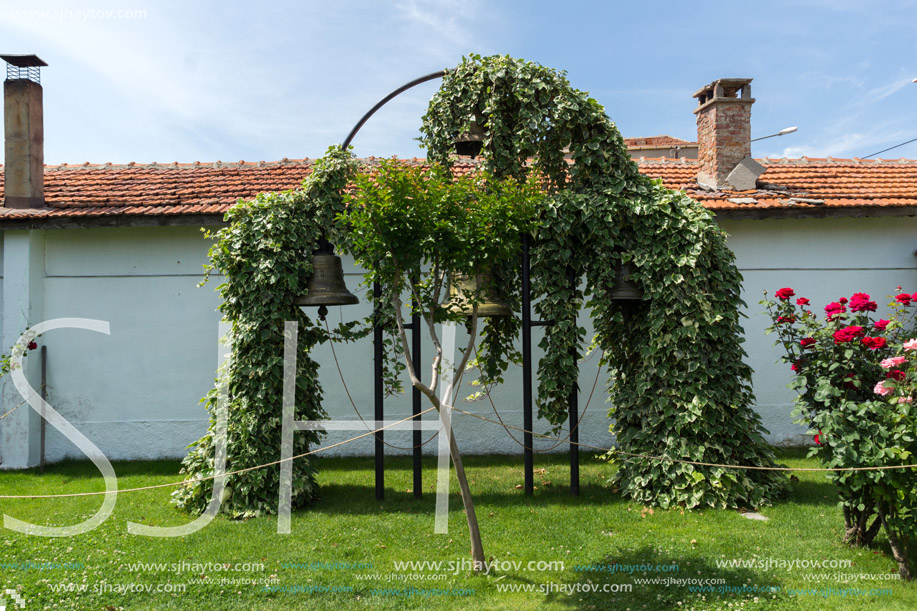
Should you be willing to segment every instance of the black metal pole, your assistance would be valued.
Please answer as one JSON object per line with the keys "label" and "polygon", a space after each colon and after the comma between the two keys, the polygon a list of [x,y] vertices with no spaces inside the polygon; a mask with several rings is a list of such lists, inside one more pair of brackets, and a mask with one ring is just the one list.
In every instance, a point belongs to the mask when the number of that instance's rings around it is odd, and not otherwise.
{"label": "black metal pole", "polygon": [[[384,355],[383,346],[383,331],[380,318],[381,285],[374,283],[373,290],[375,311],[374,316],[374,370],[375,386],[374,415],[376,422],[384,419],[384,391],[383,368]],[[377,500],[384,500],[384,449],[383,440],[384,432],[375,432],[375,488]]]}
{"label": "black metal pole", "polygon": [[[413,496],[418,499],[422,498],[422,430],[413,430]],[[411,323],[412,331],[412,358],[414,370],[419,374],[421,365],[421,319],[417,311],[418,305],[416,299],[412,297],[412,306],[413,310]],[[412,411],[417,421],[422,420],[420,415],[422,399],[420,390],[414,386],[412,390]]]}
{"label": "black metal pole", "polygon": [[358,131],[372,115],[393,98],[407,90],[415,86],[434,79],[441,78],[447,74],[447,70],[440,70],[415,79],[403,85],[389,94],[381,100],[364,115],[352,129],[342,144],[342,149],[346,151]]}
{"label": "black metal pole", "polygon": [[[379,421],[383,420],[384,398],[383,363],[384,358],[383,345],[383,333],[377,311],[374,321],[374,366],[375,388],[375,419]],[[343,142],[341,148],[346,151],[359,130],[372,115],[393,98],[416,85],[445,76],[447,70],[440,70],[415,79],[403,85],[390,93],[373,106],[354,126]],[[375,470],[376,498],[381,501],[384,497],[384,446],[382,441],[385,434],[381,431],[375,434]],[[419,323],[416,317],[412,317],[412,338],[415,369],[419,369],[420,352],[419,343]],[[421,493],[420,464],[420,448],[414,448],[414,496],[419,497]],[[413,414],[420,413],[420,391],[413,389]],[[373,290],[377,306],[381,293],[381,287],[374,282]],[[322,237],[321,249],[327,248],[329,253],[333,253],[333,246]],[[421,431],[414,431],[414,446],[419,446]]]}
{"label": "black metal pole", "polygon": [[524,234],[522,250],[522,325],[523,387],[523,420],[524,468],[524,484],[525,494],[531,496],[534,489],[533,464],[533,417],[532,374],[531,318],[530,263],[529,253],[530,245],[530,236]]}
{"label": "black metal pole", "polygon": [[[579,418],[578,411],[578,378],[569,392],[568,399],[568,417],[570,429],[569,439],[570,445],[570,491],[572,496],[579,496],[580,492],[579,477],[579,446],[577,445],[579,440],[578,422]],[[573,358],[575,363],[578,363],[579,355],[575,346],[570,347],[570,353]],[[571,269],[570,279],[574,292],[577,287],[577,278]]]}
{"label": "black metal pole", "polygon": [[[42,346],[40,351],[41,373],[41,378],[40,395],[42,400],[46,401],[48,396],[47,391],[47,346]],[[44,474],[45,470],[45,450],[46,430],[45,409],[43,403],[41,411],[40,432],[40,461],[39,470],[40,474]]]}

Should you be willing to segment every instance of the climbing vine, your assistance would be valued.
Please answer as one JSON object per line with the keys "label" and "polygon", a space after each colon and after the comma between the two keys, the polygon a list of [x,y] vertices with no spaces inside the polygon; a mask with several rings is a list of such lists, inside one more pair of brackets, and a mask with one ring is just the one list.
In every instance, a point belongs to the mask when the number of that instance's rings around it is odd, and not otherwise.
{"label": "climbing vine", "polygon": [[[604,362],[609,366],[612,428],[622,452],[722,464],[773,465],[773,454],[763,438],[765,431],[752,407],[751,370],[745,363],[739,314],[741,279],[723,233],[702,205],[640,174],[628,154],[621,135],[597,102],[571,86],[562,72],[505,56],[483,57],[471,55],[445,77],[424,118],[422,142],[428,147],[428,158],[449,166],[453,140],[475,122],[485,130],[482,167],[495,176],[522,178],[533,170],[540,172],[545,189],[532,246],[532,278],[536,312],[542,319],[554,321],[541,342],[545,355],[539,363],[539,415],[558,427],[566,418],[566,398],[578,379],[575,357],[585,350],[585,329],[577,325],[577,315],[584,304],[589,307]],[[786,482],[772,471],[742,471],[625,456],[614,478],[622,493],[637,501],[662,506],[756,507],[782,493]],[[633,263],[632,278],[644,291],[644,299],[625,306],[609,299],[618,263]]]}
{"label": "climbing vine", "polygon": [[[329,333],[312,321],[293,301],[306,293],[307,282],[312,273],[311,256],[324,232],[331,240],[340,236],[333,219],[343,210],[342,193],[357,165],[349,153],[333,146],[325,157],[317,162],[301,189],[277,193],[261,193],[252,202],[240,202],[225,215],[229,224],[209,236],[214,239],[207,274],[215,271],[225,276],[218,288],[223,300],[220,309],[230,328],[227,340],[231,345],[231,355],[219,375],[225,376],[228,400],[227,472],[277,461],[281,446],[280,405],[283,383],[283,329],[285,320],[299,323],[295,420],[324,419],[317,363],[308,356],[313,347],[329,339]],[[222,511],[236,518],[276,512],[279,486],[279,465],[226,477]],[[181,470],[191,480],[214,475],[214,439],[218,396],[216,387],[202,400],[210,413],[210,427],[206,435],[193,444]],[[315,498],[314,465],[308,456],[293,462],[292,507],[303,506]],[[214,480],[187,483],[173,493],[173,502],[182,508],[200,513],[210,501]],[[303,454],[321,438],[318,431],[301,431],[294,435],[293,455]],[[339,329],[346,335],[350,329]]]}

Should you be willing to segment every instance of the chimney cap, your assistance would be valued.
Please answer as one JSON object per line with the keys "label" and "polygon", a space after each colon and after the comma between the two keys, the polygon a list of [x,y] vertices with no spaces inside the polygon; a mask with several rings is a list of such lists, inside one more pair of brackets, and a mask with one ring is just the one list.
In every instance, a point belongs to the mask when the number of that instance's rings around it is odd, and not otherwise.
{"label": "chimney cap", "polygon": [[700,97],[706,93],[716,91],[718,86],[723,88],[738,89],[743,88],[751,83],[753,79],[751,78],[720,78],[697,90],[692,96],[696,98]]}
{"label": "chimney cap", "polygon": [[27,55],[17,54],[2,54],[0,58],[11,65],[22,68],[33,67],[45,67],[49,65],[36,55],[32,54]]}

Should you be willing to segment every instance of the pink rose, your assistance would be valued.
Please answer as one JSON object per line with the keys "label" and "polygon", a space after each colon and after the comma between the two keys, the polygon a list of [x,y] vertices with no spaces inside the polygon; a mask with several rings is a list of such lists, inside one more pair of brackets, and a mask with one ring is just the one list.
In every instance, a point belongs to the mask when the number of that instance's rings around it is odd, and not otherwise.
{"label": "pink rose", "polygon": [[875,385],[874,389],[874,393],[883,396],[887,396],[893,392],[893,388],[885,386],[885,381],[880,381]]}
{"label": "pink rose", "polygon": [[909,351],[913,350],[917,350],[917,339],[911,339],[903,343],[903,349]]}
{"label": "pink rose", "polygon": [[890,369],[893,367],[897,367],[903,364],[907,361],[906,357],[900,356],[885,359],[880,362],[880,366],[884,369]]}

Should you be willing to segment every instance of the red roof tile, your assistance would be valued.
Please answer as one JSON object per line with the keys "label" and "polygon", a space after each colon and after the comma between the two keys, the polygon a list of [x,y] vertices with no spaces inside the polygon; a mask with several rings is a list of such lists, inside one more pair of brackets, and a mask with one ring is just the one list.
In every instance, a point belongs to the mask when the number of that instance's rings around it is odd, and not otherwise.
{"label": "red roof tile", "polygon": [[768,159],[758,160],[767,170],[758,179],[759,189],[745,192],[723,191],[710,192],[700,188],[696,182],[696,160],[639,159],[639,167],[642,174],[661,179],[666,187],[683,190],[710,210],[784,207],[791,206],[809,207],[917,207],[917,160],[814,159],[805,157],[800,159]]}
{"label": "red roof tile", "polygon": [[687,145],[696,146],[698,142],[692,142],[666,135],[660,135],[656,136],[639,138],[624,138],[625,145],[629,148],[642,147],[655,147],[678,146],[683,146]]}
{"label": "red roof tile", "polygon": [[[313,160],[283,160],[278,162],[224,163],[93,165],[88,164],[47,166],[45,170],[45,209],[27,210],[0,208],[0,221],[55,219],[75,217],[220,215],[240,199],[252,199],[258,192],[288,190],[299,186],[312,170]],[[666,187],[682,190],[712,211],[737,210],[844,208],[917,208],[917,160],[803,159],[759,159],[767,170],[758,180],[759,189],[744,192],[706,191],[696,184],[696,159],[641,159],[637,165],[644,175],[661,179]],[[460,160],[456,167],[457,173],[467,173],[475,167],[474,161]],[[3,192],[3,173],[0,165],[0,198]],[[373,163],[375,158],[370,158],[363,163]],[[410,163],[424,163],[419,158]]]}

